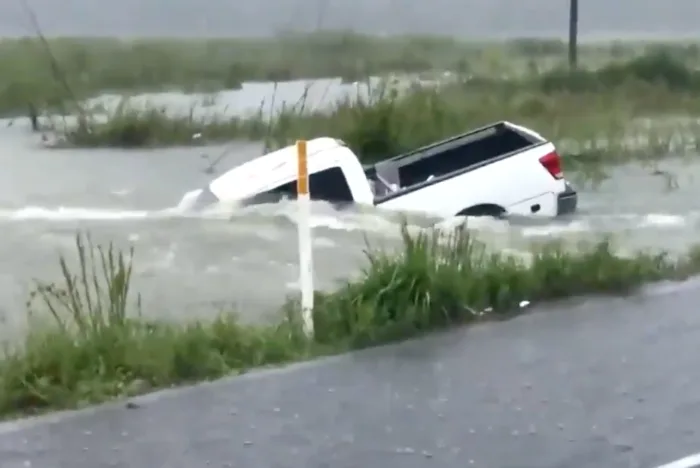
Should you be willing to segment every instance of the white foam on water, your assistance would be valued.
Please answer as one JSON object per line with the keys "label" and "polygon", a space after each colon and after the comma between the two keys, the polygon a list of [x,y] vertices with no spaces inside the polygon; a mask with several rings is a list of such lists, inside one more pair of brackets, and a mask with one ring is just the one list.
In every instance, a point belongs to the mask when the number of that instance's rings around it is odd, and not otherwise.
{"label": "white foam on water", "polygon": [[[397,232],[398,223],[387,216],[379,210],[337,210],[330,204],[322,202],[313,202],[311,213],[311,227],[347,232],[354,231],[361,231],[378,232],[384,234],[393,234]],[[245,207],[220,204],[207,209],[201,216],[208,218],[243,219],[253,223],[256,218],[266,222],[271,219],[282,219],[295,224],[297,223],[298,209],[294,200],[286,200],[281,202],[272,204],[263,204]]]}
{"label": "white foam on water", "polygon": [[521,232],[524,237],[548,237],[573,233],[579,233],[589,231],[591,230],[591,226],[587,221],[579,220],[564,224],[555,224],[540,226],[535,226],[523,228]]}
{"label": "white foam on water", "polygon": [[137,271],[142,274],[149,274],[156,273],[163,270],[170,270],[174,265],[178,251],[178,246],[174,243],[158,248],[152,250],[149,255],[150,261],[142,262],[135,267]]}
{"label": "white foam on water", "polygon": [[112,190],[110,193],[115,196],[119,197],[123,197],[132,193],[132,191],[133,190],[124,188],[125,189],[120,189]]}
{"label": "white foam on water", "polygon": [[203,191],[201,188],[196,190],[188,191],[183,196],[180,202],[173,209],[184,212],[190,210],[194,207],[199,196]]}
{"label": "white foam on water", "polygon": [[[333,232],[358,232],[372,235],[372,242],[376,242],[375,235],[388,241],[397,240],[400,236],[400,225],[407,221],[409,232],[415,234],[433,229],[447,233],[463,226],[473,231],[477,238],[485,242],[490,248],[524,257],[528,256],[530,242],[548,238],[573,240],[597,233],[621,233],[635,235],[632,241],[645,243],[652,233],[644,232],[659,229],[678,229],[686,226],[697,213],[684,215],[665,213],[649,213],[583,214],[570,221],[525,220],[522,225],[518,220],[497,219],[486,217],[455,217],[442,220],[421,215],[406,216],[369,207],[364,207],[338,210],[331,203],[313,202],[311,224],[315,231],[314,236],[319,238],[317,247],[332,248],[337,241]],[[203,210],[194,210],[189,202],[198,195],[193,191],[186,195],[178,205],[160,210],[142,210],[69,206],[28,206],[13,210],[0,208],[0,223],[42,221],[51,223],[86,222],[150,222],[168,219],[190,219],[193,226],[202,221],[202,229],[229,232],[235,235],[252,236],[272,242],[283,242],[293,235],[298,213],[296,202],[290,199],[279,203],[244,207],[234,204],[218,204]],[[142,228],[135,228],[128,239],[133,242],[139,240]]]}
{"label": "white foam on water", "polygon": [[[158,210],[139,210],[70,206],[30,206],[14,209],[0,209],[0,221],[47,221],[54,222],[89,221],[133,221],[154,219],[183,218],[231,221],[244,221],[244,223],[237,223],[239,228],[244,224],[253,229],[258,229],[262,225],[281,218],[296,224],[297,211],[294,203],[283,203],[245,207],[230,205],[217,205],[202,211],[191,210],[191,199],[197,195],[193,192],[193,197],[185,197],[177,206]],[[396,232],[398,224],[378,213],[340,212],[333,209],[330,205],[313,203],[312,212],[311,227],[343,231],[367,231]]]}
{"label": "white foam on water", "polygon": [[492,232],[505,232],[510,229],[510,225],[507,220],[490,217],[485,217],[457,216],[440,220],[430,226],[430,227],[440,231],[444,231],[448,232],[460,227],[465,227],[471,230],[482,230]]}
{"label": "white foam on water", "polygon": [[66,221],[87,220],[123,220],[146,219],[154,213],[144,210],[127,210],[105,209],[81,207],[67,207],[61,206],[53,208],[37,206],[29,206],[15,210],[0,210],[0,219],[17,221],[32,220]]}
{"label": "white foam on water", "polygon": [[700,453],[696,453],[674,461],[666,464],[660,465],[656,468],[696,468],[700,467]]}
{"label": "white foam on water", "polygon": [[337,244],[333,239],[326,237],[317,236],[313,238],[313,245],[314,247],[323,248],[332,248],[337,246]]}
{"label": "white foam on water", "polygon": [[639,227],[649,226],[668,227],[680,227],[686,225],[686,219],[684,216],[668,214],[654,214],[650,214],[644,215],[640,223],[639,222]]}
{"label": "white foam on water", "polygon": [[356,226],[348,223],[344,223],[342,219],[333,216],[327,215],[312,215],[310,222],[310,226],[313,228],[317,228],[321,227],[326,228],[333,230],[353,230]]}

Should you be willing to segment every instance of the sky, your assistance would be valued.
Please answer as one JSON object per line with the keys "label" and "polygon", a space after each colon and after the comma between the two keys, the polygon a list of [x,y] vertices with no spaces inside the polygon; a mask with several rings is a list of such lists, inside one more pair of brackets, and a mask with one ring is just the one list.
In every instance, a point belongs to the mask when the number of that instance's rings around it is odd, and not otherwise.
{"label": "sky", "polygon": [[[124,37],[149,36],[269,36],[282,31],[312,31],[320,25],[325,29],[346,29],[376,34],[427,33],[476,38],[539,36],[565,36],[570,0],[234,0],[26,0],[36,13],[44,33],[51,36],[117,36]],[[583,38],[604,39],[639,37],[700,37],[700,0],[672,0],[668,2],[636,0],[580,0],[580,31]],[[0,36],[20,36],[33,34],[31,23],[23,8],[23,0],[0,0]]]}

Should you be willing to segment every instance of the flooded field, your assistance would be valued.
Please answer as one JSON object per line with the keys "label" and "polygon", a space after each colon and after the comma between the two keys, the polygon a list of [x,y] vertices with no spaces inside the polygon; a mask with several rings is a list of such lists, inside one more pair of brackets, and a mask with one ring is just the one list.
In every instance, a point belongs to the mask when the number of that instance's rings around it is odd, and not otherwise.
{"label": "flooded field", "polygon": [[[32,135],[23,122],[0,122],[0,160],[6,170],[0,171],[0,225],[4,241],[0,247],[0,305],[7,324],[17,324],[33,278],[51,279],[58,274],[57,256],[60,251],[70,252],[76,231],[89,231],[97,242],[113,241],[119,245],[133,244],[136,248],[136,289],[143,294],[144,314],[177,318],[211,313],[232,302],[243,315],[253,321],[272,311],[296,288],[297,264],[295,209],[291,203],[236,210],[221,207],[197,217],[180,213],[174,209],[184,192],[204,185],[212,176],[204,172],[212,155],[229,152],[217,169],[221,171],[262,153],[261,145],[252,143],[221,147],[126,151],[106,150],[51,150],[42,148],[36,135]],[[696,202],[700,193],[700,159],[667,159],[655,170],[630,165],[612,170],[611,177],[597,188],[580,187],[580,211],[575,217],[549,222],[526,220],[501,221],[481,219],[472,224],[493,247],[523,250],[533,241],[557,237],[573,242],[592,240],[608,232],[615,235],[620,249],[660,248],[678,252],[697,241],[700,230],[700,210]],[[395,215],[369,210],[358,212],[337,212],[322,203],[313,207],[316,277],[320,287],[328,287],[360,270],[367,241],[375,245],[396,245],[400,219]],[[228,103],[228,109],[239,113],[257,109],[265,93],[263,88],[246,96],[245,90],[237,94],[238,104]],[[288,101],[296,99],[304,84],[291,84],[294,89],[277,91]],[[436,219],[409,219],[417,227],[430,227]],[[316,98],[320,103],[328,96],[321,85]],[[673,185],[669,181],[662,171],[673,175]],[[187,99],[179,98],[184,109]]]}

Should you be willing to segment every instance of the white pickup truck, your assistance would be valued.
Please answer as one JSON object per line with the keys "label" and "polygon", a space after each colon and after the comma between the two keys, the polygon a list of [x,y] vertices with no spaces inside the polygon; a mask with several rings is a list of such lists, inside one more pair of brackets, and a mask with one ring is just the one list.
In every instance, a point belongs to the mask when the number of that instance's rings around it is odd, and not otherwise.
{"label": "white pickup truck", "polygon": [[[327,137],[310,140],[307,144],[310,197],[315,200],[322,200],[342,205],[346,203],[372,205],[389,210],[427,213],[447,218],[458,215],[479,216],[502,216],[512,214],[542,217],[552,217],[575,212],[577,204],[577,193],[564,178],[560,158],[553,144],[532,130],[503,121],[438,142],[372,165],[363,166],[354,152],[341,141]],[[294,198],[296,194],[297,163],[295,146],[288,146],[250,161],[232,169],[212,181],[208,187],[187,193],[179,205],[194,208],[220,202],[239,202],[245,205],[277,202],[283,198]]]}

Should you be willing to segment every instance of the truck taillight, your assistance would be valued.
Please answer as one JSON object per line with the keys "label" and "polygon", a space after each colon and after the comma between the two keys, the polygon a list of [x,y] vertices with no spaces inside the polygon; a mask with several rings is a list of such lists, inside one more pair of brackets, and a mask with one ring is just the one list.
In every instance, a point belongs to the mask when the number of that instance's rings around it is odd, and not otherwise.
{"label": "truck taillight", "polygon": [[539,159],[539,161],[547,171],[551,174],[553,178],[558,179],[558,180],[563,178],[563,170],[562,165],[561,158],[556,151],[552,151]]}

